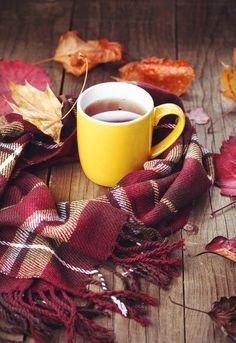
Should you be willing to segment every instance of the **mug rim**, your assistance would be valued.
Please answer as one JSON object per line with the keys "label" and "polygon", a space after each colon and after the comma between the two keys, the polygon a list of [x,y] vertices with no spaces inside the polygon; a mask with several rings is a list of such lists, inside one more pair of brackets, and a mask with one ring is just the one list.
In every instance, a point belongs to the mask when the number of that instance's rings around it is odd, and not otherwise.
{"label": "mug rim", "polygon": [[[154,108],[154,103],[153,99],[149,93],[141,87],[137,85],[131,83],[118,81],[114,82],[112,81],[108,81],[106,82],[98,83],[89,87],[80,94],[77,99],[77,114],[78,116],[78,112],[85,118],[90,121],[97,124],[101,125],[110,126],[126,126],[134,124],[143,120],[149,116],[152,112]],[[150,104],[150,109],[146,110],[146,111],[142,116],[141,114],[138,118],[125,122],[118,122],[120,123],[112,122],[108,122],[96,119],[89,115],[85,113],[85,112],[81,106],[81,101],[85,95],[93,89],[99,87],[106,86],[108,85],[116,86],[123,85],[128,88],[130,87],[133,89],[138,88],[139,92],[142,91],[145,96],[149,98]],[[105,95],[103,99],[106,99]]]}

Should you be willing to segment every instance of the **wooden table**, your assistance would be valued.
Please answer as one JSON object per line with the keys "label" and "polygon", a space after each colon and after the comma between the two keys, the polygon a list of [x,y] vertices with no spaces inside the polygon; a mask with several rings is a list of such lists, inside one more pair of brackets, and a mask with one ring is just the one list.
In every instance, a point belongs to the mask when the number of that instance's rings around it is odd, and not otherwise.
{"label": "wooden table", "polygon": [[[221,61],[231,64],[232,60],[232,51],[236,44],[236,0],[145,0],[113,0],[90,0],[84,1],[64,0],[0,0],[0,58],[21,59],[31,62],[52,56],[60,34],[70,29],[77,30],[83,39],[94,39],[102,37],[122,42],[131,59],[138,59],[153,55],[160,57],[181,58],[187,59],[193,64],[197,77],[188,91],[182,98],[186,109],[203,107],[212,118],[213,130],[209,133],[206,126],[196,126],[201,143],[214,152],[218,151],[222,141],[236,130],[236,118],[235,105],[220,96],[219,76],[222,69]],[[232,237],[236,235],[235,216],[235,208],[231,208],[210,219],[211,211],[228,203],[230,199],[221,196],[218,188],[212,188],[210,192],[203,197],[195,205],[189,221],[199,227],[198,235],[190,235],[183,230],[179,235],[186,239],[187,250],[183,252],[184,268],[182,276],[175,280],[169,292],[144,283],[144,288],[147,292],[160,300],[161,305],[150,310],[151,326],[143,328],[132,321],[127,320],[116,314],[109,320],[103,320],[104,325],[115,330],[117,343],[225,343],[230,341],[215,327],[206,315],[188,310],[174,305],[169,300],[169,296],[184,305],[209,311],[212,303],[221,297],[236,294],[236,272],[234,264],[217,256],[205,255],[195,258],[189,256],[203,251],[205,244],[218,235]],[[94,198],[107,190],[88,181],[78,164],[62,165],[44,171],[39,174],[48,184],[57,202],[61,201]],[[49,63],[44,65],[54,82],[54,91],[58,94],[75,94],[79,92],[82,80],[64,72],[59,64]],[[89,73],[87,86],[106,80],[110,80],[110,75],[117,75],[117,65],[103,65],[96,68]],[[52,343],[60,343],[67,342],[62,332],[58,332]],[[110,276],[108,282],[117,286],[118,280]],[[228,111],[233,111],[225,117],[221,115]],[[85,342],[79,336],[75,342]],[[33,341],[27,338],[28,343]]]}

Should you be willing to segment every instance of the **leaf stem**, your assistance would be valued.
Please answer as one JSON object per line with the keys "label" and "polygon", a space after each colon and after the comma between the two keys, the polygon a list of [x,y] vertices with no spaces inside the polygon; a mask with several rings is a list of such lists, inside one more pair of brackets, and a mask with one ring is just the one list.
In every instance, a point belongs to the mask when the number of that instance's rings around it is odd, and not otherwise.
{"label": "leaf stem", "polygon": [[49,62],[55,60],[56,62],[58,58],[60,58],[72,56],[76,54],[77,54],[82,58],[86,57],[80,53],[78,49],[72,52],[68,52],[67,54],[60,55],[56,55],[52,57],[40,60],[32,63],[33,64],[38,65],[36,64],[41,64]]}
{"label": "leaf stem", "polygon": [[233,201],[226,205],[222,207],[221,207],[214,211],[210,214],[210,218],[213,218],[215,214],[224,209],[236,203],[236,200]]}
{"label": "leaf stem", "polygon": [[[85,75],[83,83],[79,94],[81,94],[83,91],[85,87],[87,81],[88,71],[88,59],[85,57],[83,57],[85,61]],[[78,96],[76,100],[74,103],[68,111],[61,119],[61,120],[65,119],[67,115],[71,112],[76,105],[78,100]]]}
{"label": "leaf stem", "polygon": [[208,314],[208,312],[197,309],[184,305],[181,304],[177,302],[172,300],[171,297],[169,297],[170,301],[174,304],[178,306],[185,308],[183,309],[188,309],[193,311],[202,313],[207,314]]}
{"label": "leaf stem", "polygon": [[43,59],[35,62],[33,62],[33,64],[38,65],[39,64],[43,64],[51,61],[55,58],[54,57],[50,57],[50,58]]}
{"label": "leaf stem", "polygon": [[195,255],[189,256],[194,258],[197,257],[198,257],[205,254],[212,254],[220,257],[225,259],[229,261],[229,260],[234,261],[234,260],[228,257],[216,252],[212,251],[205,251],[201,252]]}

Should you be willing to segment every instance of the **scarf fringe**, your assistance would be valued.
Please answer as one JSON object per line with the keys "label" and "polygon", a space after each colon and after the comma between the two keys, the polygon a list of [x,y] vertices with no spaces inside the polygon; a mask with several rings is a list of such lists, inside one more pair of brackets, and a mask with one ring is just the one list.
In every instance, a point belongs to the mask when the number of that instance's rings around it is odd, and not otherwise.
{"label": "scarf fringe", "polygon": [[101,272],[98,280],[92,279],[90,283],[100,285],[102,291],[98,292],[83,288],[77,289],[73,295],[50,284],[45,283],[44,287],[38,287],[36,279],[34,285],[27,289],[19,290],[10,290],[0,294],[0,317],[12,325],[11,332],[32,335],[36,343],[44,343],[50,341],[53,331],[58,328],[62,327],[66,329],[68,343],[73,343],[76,333],[94,343],[114,343],[113,333],[109,330],[96,323],[95,319],[99,317],[110,316],[109,312],[116,312],[136,321],[145,326],[150,323],[147,317],[147,305],[157,306],[157,301],[153,298],[144,294],[140,293],[140,280],[143,278],[164,288],[168,287],[172,279],[180,274],[182,259],[178,256],[173,256],[173,252],[180,250],[183,246],[183,240],[171,243],[161,237],[155,229],[143,227],[133,220],[126,224],[120,234],[109,260],[105,262],[104,266],[116,274],[123,282],[124,290],[108,290]]}
{"label": "scarf fringe", "polygon": [[150,322],[145,316],[144,306],[149,305],[157,305],[157,302],[151,297],[128,290],[120,291],[104,291],[99,293],[84,289],[79,290],[76,296],[76,300],[69,292],[59,290],[50,285],[50,289],[42,291],[32,291],[32,289],[21,291],[17,290],[2,294],[0,294],[0,312],[7,322],[14,326],[14,332],[25,334],[31,334],[34,339],[37,343],[44,343],[50,340],[53,330],[57,328],[64,327],[67,333],[67,342],[72,343],[76,332],[83,337],[90,340],[93,343],[112,343],[114,340],[113,333],[107,329],[101,326],[94,321],[97,317],[105,316],[109,316],[108,310],[120,313],[119,308],[113,300],[115,298],[124,303],[127,309],[127,316],[145,326]]}
{"label": "scarf fringe", "polygon": [[173,256],[173,252],[180,250],[184,247],[184,240],[181,239],[170,244],[167,239],[163,239],[155,229],[149,228],[140,228],[140,224],[136,223],[128,223],[121,233],[113,251],[113,253],[110,259],[112,266],[117,265],[116,274],[123,281],[125,289],[130,289],[134,291],[140,291],[140,286],[139,281],[142,278],[163,288],[168,288],[173,278],[179,276],[182,268],[182,257],[177,256]]}
{"label": "scarf fringe", "polygon": [[[144,227],[132,218],[124,227],[121,232],[111,255],[105,266],[115,273],[123,282],[124,290],[108,290],[101,272],[99,280],[92,279],[90,284],[100,284],[102,291],[98,292],[83,288],[77,289],[75,295],[46,283],[43,287],[38,285],[36,279],[34,285],[24,290],[14,289],[0,293],[0,317],[12,325],[10,332],[32,335],[36,343],[44,343],[50,341],[53,331],[63,326],[66,330],[68,343],[73,343],[76,333],[94,343],[114,343],[113,333],[107,329],[96,323],[95,319],[99,317],[110,316],[109,312],[113,311],[135,320],[144,326],[150,324],[147,315],[147,305],[157,306],[157,301],[150,296],[140,293],[140,279],[143,278],[164,288],[168,287],[173,277],[178,276],[182,265],[182,259],[177,256],[173,256],[173,252],[183,247],[183,240],[171,243],[161,237],[155,229]],[[0,328],[1,332],[8,331],[7,327]]]}

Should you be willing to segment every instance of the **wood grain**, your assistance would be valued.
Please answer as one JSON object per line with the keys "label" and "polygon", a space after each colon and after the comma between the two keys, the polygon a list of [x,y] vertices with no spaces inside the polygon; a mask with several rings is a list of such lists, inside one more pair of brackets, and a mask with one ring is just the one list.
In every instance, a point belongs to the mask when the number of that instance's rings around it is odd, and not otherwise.
{"label": "wood grain", "polygon": [[[10,59],[22,59],[31,63],[53,56],[58,39],[61,33],[68,29],[70,23],[73,0],[66,1],[54,0],[33,1],[27,0],[22,1],[10,0],[8,1],[0,1],[0,57]],[[59,94],[62,80],[62,70],[61,66],[55,63],[44,64],[43,67],[50,75],[54,84],[53,89]]]}
{"label": "wood grain", "polygon": [[[83,39],[94,39],[104,37],[122,42],[127,53],[126,60],[138,59],[153,55],[160,57],[185,58],[193,64],[197,78],[183,98],[186,110],[202,106],[211,117],[213,125],[213,133],[208,133],[206,126],[196,126],[198,134],[201,143],[212,151],[217,152],[223,140],[236,133],[236,105],[223,99],[220,94],[219,76],[222,69],[220,61],[230,64],[232,59],[232,50],[235,45],[236,29],[235,23],[236,9],[235,0],[217,0],[213,3],[209,0],[150,0],[146,1],[138,0],[92,0],[88,1],[76,0],[40,0],[36,1],[24,0],[0,1],[0,57],[12,59],[18,58],[31,62],[52,56],[60,34],[70,29],[76,30]],[[169,296],[180,303],[207,311],[211,308],[212,303],[224,295],[229,296],[235,294],[235,265],[217,256],[207,255],[191,257],[203,250],[206,244],[217,235],[232,237],[236,235],[235,218],[235,207],[218,214],[214,219],[208,219],[211,211],[231,201],[221,196],[217,187],[213,189],[195,204],[189,222],[199,226],[199,233],[191,236],[183,231],[183,236],[186,240],[186,249],[184,253],[184,271],[181,277],[176,280],[169,291],[164,291],[143,281],[143,290],[160,300],[160,307],[150,309],[151,326],[144,328],[116,314],[110,319],[101,319],[100,324],[115,330],[116,343],[222,343],[230,342],[218,329],[214,328],[208,317],[171,304]],[[86,178],[78,162],[70,165],[62,165],[52,168],[49,174],[47,170],[39,172],[39,176],[49,183],[50,188],[56,201],[69,201],[94,198],[106,192],[106,188],[95,185]],[[54,82],[55,93],[74,94],[79,93],[83,79],[64,73],[61,66],[55,63],[50,63],[43,66],[47,70]],[[97,66],[89,72],[87,86],[104,81],[109,81],[111,75],[116,75],[119,63]],[[105,272],[106,280],[110,287],[118,288],[120,280]],[[66,336],[59,330],[51,342],[56,343],[66,343]],[[86,343],[88,342],[76,336],[76,342]],[[33,343],[32,339],[28,338],[26,343]],[[226,111],[231,114],[222,116]]]}
{"label": "wood grain", "polygon": [[[193,63],[197,76],[192,88],[184,98],[186,108],[203,107],[212,118],[213,126],[213,134],[207,133],[207,126],[197,126],[198,135],[201,143],[212,151],[218,151],[223,139],[227,138],[236,122],[232,115],[230,122],[228,117],[224,120],[222,116],[227,107],[227,103],[220,95],[219,75],[222,68],[220,61],[229,62],[234,45],[235,31],[233,20],[235,12],[235,7],[232,1],[217,1],[212,7],[209,2],[202,1],[196,2],[178,1],[177,12],[178,44],[178,57],[188,59]],[[205,255],[195,258],[188,255],[194,255],[204,250],[206,244],[217,235],[234,237],[236,233],[234,217],[235,212],[230,210],[210,220],[211,207],[217,208],[228,202],[227,198],[221,196],[218,189],[214,188],[197,203],[189,220],[199,227],[199,233],[195,236],[189,236],[183,232],[186,242],[184,284],[184,303],[188,306],[208,311],[211,307],[213,302],[217,300],[222,296],[229,296],[235,294],[235,268],[233,264],[221,258]],[[185,314],[186,332],[186,342],[199,343],[197,342],[221,343],[230,341],[218,330],[214,328],[210,320],[206,315],[186,310]]]}

